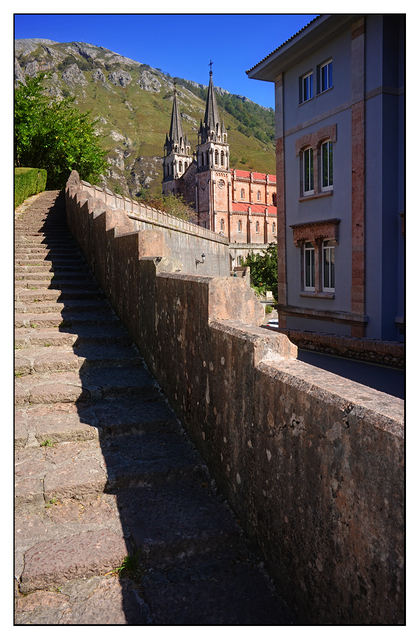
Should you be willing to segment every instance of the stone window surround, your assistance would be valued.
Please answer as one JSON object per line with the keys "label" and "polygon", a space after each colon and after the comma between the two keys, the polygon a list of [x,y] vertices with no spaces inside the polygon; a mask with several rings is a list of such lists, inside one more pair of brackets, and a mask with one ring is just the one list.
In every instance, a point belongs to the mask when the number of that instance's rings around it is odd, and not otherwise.
{"label": "stone window surround", "polygon": [[[326,191],[321,190],[320,181],[321,170],[320,166],[321,156],[321,147],[323,143],[329,140],[335,143],[337,139],[337,124],[325,126],[315,132],[305,134],[295,141],[295,155],[300,158],[300,179],[299,202],[333,195],[333,188]],[[308,195],[303,195],[304,182],[303,167],[303,153],[307,148],[312,148],[313,152],[314,192]]]}
{"label": "stone window surround", "polygon": [[[340,219],[335,218],[329,220],[301,223],[290,225],[293,231],[293,241],[296,247],[300,248],[301,252],[301,288],[300,297],[334,298],[334,292],[323,292],[322,279],[322,248],[324,240],[329,240],[333,242],[334,246],[338,246],[338,227]],[[304,285],[305,268],[304,259],[304,246],[307,242],[311,243],[315,250],[315,291],[306,291]]]}

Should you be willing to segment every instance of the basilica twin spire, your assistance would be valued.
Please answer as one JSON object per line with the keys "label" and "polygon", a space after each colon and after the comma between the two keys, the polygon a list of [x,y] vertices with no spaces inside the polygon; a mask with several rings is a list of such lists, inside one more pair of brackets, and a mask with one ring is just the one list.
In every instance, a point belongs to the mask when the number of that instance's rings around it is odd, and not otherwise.
{"label": "basilica twin spire", "polygon": [[166,134],[166,139],[164,147],[167,156],[173,153],[185,153],[189,154],[190,145],[187,137],[184,136],[180,114],[178,105],[176,84],[175,82],[174,97],[169,137]]}
{"label": "basilica twin spire", "polygon": [[[210,69],[210,77],[205,111],[204,122],[200,121],[199,136],[199,142],[201,145],[211,140],[218,142],[226,142],[226,131],[223,120],[221,123],[219,115],[212,77],[213,73]],[[167,156],[173,153],[185,153],[189,154],[190,145],[187,136],[184,136],[178,103],[176,84],[175,82],[174,93],[174,97],[169,137],[167,133],[164,148]]]}

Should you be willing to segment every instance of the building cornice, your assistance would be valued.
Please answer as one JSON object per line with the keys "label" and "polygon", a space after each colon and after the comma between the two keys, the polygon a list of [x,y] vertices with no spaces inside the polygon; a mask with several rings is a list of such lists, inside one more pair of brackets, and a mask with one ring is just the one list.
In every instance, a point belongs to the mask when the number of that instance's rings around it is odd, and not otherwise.
{"label": "building cornice", "polygon": [[317,50],[327,37],[336,37],[339,33],[347,28],[354,22],[360,18],[360,15],[354,14],[322,15],[315,19],[293,37],[287,41],[256,65],[246,72],[249,78],[274,82],[283,73]]}

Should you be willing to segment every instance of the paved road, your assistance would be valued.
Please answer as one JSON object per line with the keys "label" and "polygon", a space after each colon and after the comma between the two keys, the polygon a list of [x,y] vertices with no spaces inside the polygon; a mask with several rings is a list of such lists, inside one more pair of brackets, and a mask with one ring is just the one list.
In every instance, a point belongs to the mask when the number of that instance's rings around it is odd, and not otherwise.
{"label": "paved road", "polygon": [[347,378],[396,397],[404,399],[405,395],[405,372],[401,370],[385,366],[361,362],[336,356],[328,355],[306,350],[299,348],[298,353],[298,359],[302,361]]}

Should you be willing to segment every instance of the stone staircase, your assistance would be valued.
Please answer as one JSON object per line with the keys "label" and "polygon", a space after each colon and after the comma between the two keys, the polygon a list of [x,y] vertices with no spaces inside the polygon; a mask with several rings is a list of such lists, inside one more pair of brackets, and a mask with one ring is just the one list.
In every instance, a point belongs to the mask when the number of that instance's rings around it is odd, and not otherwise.
{"label": "stone staircase", "polygon": [[209,474],[137,350],[108,303],[67,231],[63,192],[43,192],[15,220],[15,444],[16,454],[15,529],[15,624],[67,624],[272,625],[293,624],[294,619],[272,587],[255,552],[251,550],[232,511],[218,493]]}

